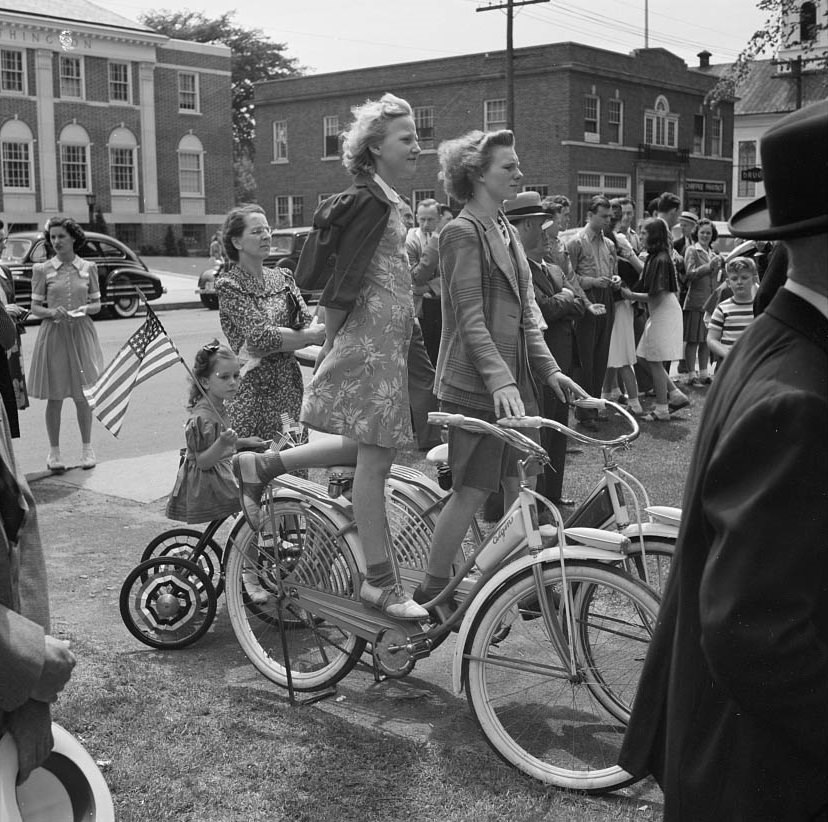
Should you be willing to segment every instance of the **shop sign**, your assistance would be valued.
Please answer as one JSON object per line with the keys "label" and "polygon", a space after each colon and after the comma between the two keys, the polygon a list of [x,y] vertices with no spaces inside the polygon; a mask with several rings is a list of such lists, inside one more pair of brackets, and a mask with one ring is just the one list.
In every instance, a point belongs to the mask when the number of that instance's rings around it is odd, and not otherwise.
{"label": "shop sign", "polygon": [[752,182],[763,182],[763,171],[761,167],[741,168],[740,175],[741,181]]}
{"label": "shop sign", "polygon": [[685,186],[685,191],[695,193],[712,194],[725,195],[725,182],[692,180],[687,180]]}

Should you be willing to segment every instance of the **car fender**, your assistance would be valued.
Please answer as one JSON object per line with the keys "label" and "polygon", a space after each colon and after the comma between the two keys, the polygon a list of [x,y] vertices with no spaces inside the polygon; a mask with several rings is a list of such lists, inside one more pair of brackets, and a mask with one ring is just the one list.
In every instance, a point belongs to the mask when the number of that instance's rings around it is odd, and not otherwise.
{"label": "car fender", "polygon": [[[462,691],[463,665],[468,643],[470,639],[471,629],[483,607],[498,590],[511,579],[522,574],[535,565],[547,563],[558,564],[560,560],[560,551],[558,545],[544,549],[534,556],[527,555],[512,561],[497,571],[476,595],[461,624],[455,644],[452,679],[454,692],[459,695]],[[609,562],[616,564],[624,558],[616,551],[600,549],[586,546],[568,545],[566,549],[566,558],[570,560],[585,560]]]}
{"label": "car fender", "polygon": [[[145,299],[149,300],[156,299],[166,292],[160,276],[151,271],[128,266],[124,267],[113,268],[106,276],[105,285],[105,299],[109,300],[109,283],[116,276],[122,274],[128,277],[132,280],[135,287],[140,289]],[[143,287],[142,279],[151,283],[152,293],[148,295],[149,287]]]}

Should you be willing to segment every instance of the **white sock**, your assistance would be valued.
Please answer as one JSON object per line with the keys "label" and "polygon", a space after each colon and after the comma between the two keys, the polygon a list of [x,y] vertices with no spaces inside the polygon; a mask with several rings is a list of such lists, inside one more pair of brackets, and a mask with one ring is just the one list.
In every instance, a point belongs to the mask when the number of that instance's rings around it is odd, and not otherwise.
{"label": "white sock", "polygon": [[631,410],[636,413],[640,413],[643,411],[642,407],[638,398],[630,398],[628,401],[628,405]]}
{"label": "white sock", "polygon": [[56,447],[50,447],[49,452],[49,457],[53,459],[60,459],[61,455],[60,454],[60,447],[58,446]]}

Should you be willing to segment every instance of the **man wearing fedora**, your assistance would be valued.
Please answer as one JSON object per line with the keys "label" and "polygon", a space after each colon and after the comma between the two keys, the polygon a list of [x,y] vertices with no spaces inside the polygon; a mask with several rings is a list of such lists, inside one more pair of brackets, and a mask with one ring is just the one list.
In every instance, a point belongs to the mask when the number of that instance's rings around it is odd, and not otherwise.
{"label": "man wearing fedora", "polygon": [[[525,251],[532,276],[535,298],[545,322],[544,338],[547,346],[564,374],[570,377],[576,356],[574,321],[585,313],[586,307],[585,297],[577,294],[569,285],[560,267],[543,261],[544,237],[542,228],[549,215],[543,208],[540,196],[535,192],[525,192],[504,203],[504,211],[509,222],[514,225]],[[566,451],[566,436],[546,427],[540,433],[542,445],[550,456],[551,464],[546,466],[537,486],[537,490],[558,505],[573,505],[573,501],[562,496]],[[559,400],[552,390],[544,386],[542,400],[542,415],[567,425],[569,420],[569,407]],[[549,512],[542,511],[539,516],[544,522]]]}
{"label": "man wearing fedora", "polygon": [[789,254],[788,280],[735,346],[707,398],[685,492],[682,527],[659,618],[647,656],[619,762],[636,777],[651,772],[664,790],[664,820],[741,820],[828,820],[828,262],[828,99],[787,115],[764,134],[760,148],[766,195],[734,215],[730,223],[735,236],[781,240]]}

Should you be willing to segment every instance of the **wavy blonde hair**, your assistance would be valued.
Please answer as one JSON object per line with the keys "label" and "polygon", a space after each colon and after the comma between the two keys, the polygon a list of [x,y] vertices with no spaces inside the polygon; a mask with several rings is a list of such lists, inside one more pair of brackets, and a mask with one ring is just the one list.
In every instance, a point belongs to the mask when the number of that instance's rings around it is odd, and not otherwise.
{"label": "wavy blonde hair", "polygon": [[499,147],[512,147],[514,143],[514,133],[509,130],[486,132],[474,130],[458,138],[441,143],[438,149],[438,155],[440,166],[439,179],[443,182],[446,193],[457,201],[465,203],[471,199],[474,191],[474,181],[490,167],[495,149]]}
{"label": "wavy blonde hair", "polygon": [[407,101],[387,92],[378,100],[367,100],[364,104],[352,108],[353,120],[348,129],[344,132],[342,146],[343,151],[342,160],[344,167],[352,174],[373,174],[376,169],[375,161],[370,149],[380,143],[387,134],[388,124],[391,120],[405,116],[413,116],[412,108]]}

